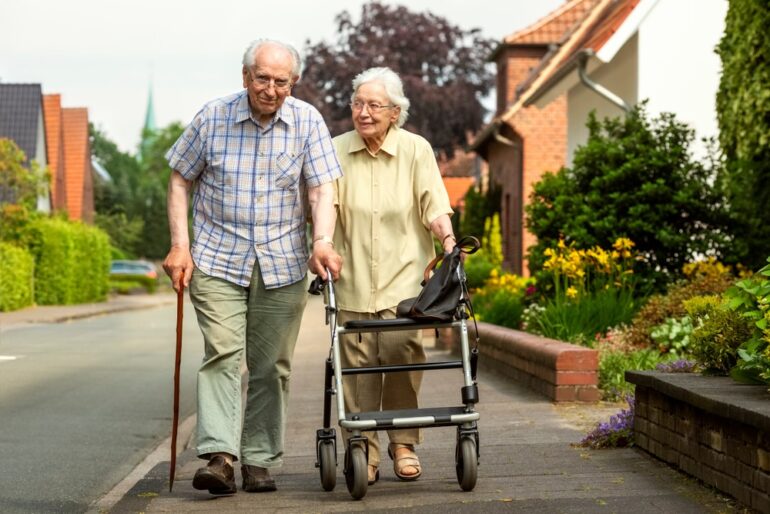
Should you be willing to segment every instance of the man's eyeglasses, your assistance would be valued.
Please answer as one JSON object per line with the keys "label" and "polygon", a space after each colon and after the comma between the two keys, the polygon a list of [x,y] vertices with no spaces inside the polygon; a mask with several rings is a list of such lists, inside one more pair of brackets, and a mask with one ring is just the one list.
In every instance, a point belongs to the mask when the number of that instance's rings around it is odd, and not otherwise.
{"label": "man's eyeglasses", "polygon": [[253,82],[262,89],[269,87],[272,83],[276,91],[286,91],[290,89],[293,85],[291,80],[274,78],[266,75],[254,75],[250,70],[249,72]]}
{"label": "man's eyeglasses", "polygon": [[375,102],[364,102],[357,100],[350,103],[351,110],[357,112],[363,110],[365,105],[370,113],[378,113],[385,109],[388,109],[396,107],[395,105],[383,105],[379,103]]}

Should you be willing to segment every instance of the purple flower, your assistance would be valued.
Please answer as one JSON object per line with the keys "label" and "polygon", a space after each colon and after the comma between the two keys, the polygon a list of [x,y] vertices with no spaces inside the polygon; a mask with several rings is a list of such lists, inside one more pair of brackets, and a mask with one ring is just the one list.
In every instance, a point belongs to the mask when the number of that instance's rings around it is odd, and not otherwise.
{"label": "purple flower", "polygon": [[586,436],[580,443],[581,446],[597,449],[602,448],[631,446],[633,442],[634,396],[628,394],[625,398],[630,408],[621,410],[618,414],[611,416],[608,422],[601,422],[590,432]]}
{"label": "purple flower", "polygon": [[691,373],[695,372],[697,364],[696,362],[685,359],[680,359],[667,363],[661,363],[656,366],[656,370],[659,371],[669,373]]}

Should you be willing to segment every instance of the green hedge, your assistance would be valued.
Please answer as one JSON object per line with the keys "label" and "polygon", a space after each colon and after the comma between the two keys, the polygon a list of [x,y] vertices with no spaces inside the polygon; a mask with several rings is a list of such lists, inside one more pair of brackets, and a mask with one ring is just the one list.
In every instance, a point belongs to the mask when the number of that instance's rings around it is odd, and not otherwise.
{"label": "green hedge", "polygon": [[26,228],[25,239],[35,260],[35,302],[39,305],[60,305],[90,302],[104,300],[108,291],[108,274],[110,258],[110,249],[108,236],[102,230],[79,223],[70,222],[55,218],[41,218],[32,221]]}
{"label": "green hedge", "polygon": [[0,241],[0,311],[7,311],[16,310],[31,305],[33,301],[34,279],[34,260],[28,251],[5,242]]}

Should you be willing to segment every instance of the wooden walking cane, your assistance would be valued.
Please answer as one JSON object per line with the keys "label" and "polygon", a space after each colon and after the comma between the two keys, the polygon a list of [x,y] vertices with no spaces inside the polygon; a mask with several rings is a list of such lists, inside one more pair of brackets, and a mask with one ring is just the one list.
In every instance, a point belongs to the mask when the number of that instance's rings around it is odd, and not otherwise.
{"label": "wooden walking cane", "polygon": [[169,492],[172,491],[174,481],[176,464],[176,444],[178,428],[179,402],[181,354],[182,346],[183,314],[184,292],[183,276],[179,282],[179,288],[177,297],[176,336],[175,369],[174,374],[173,405],[173,419],[172,424],[171,447],[170,473]]}

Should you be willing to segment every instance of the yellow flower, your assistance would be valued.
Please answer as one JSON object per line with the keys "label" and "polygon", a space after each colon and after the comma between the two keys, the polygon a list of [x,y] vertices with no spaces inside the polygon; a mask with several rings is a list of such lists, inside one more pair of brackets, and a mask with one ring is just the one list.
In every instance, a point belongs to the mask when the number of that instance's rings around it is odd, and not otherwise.
{"label": "yellow flower", "polygon": [[560,238],[558,244],[558,248],[562,249],[566,248],[566,245],[563,239]]}
{"label": "yellow flower", "polygon": [[621,237],[617,239],[613,245],[613,248],[619,251],[624,250],[629,250],[636,245],[630,239]]}
{"label": "yellow flower", "polygon": [[571,286],[566,290],[566,294],[568,298],[574,298],[576,297],[578,292],[576,288],[572,286]]}

